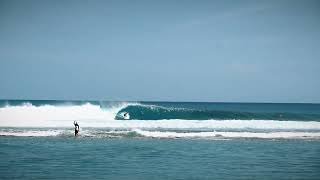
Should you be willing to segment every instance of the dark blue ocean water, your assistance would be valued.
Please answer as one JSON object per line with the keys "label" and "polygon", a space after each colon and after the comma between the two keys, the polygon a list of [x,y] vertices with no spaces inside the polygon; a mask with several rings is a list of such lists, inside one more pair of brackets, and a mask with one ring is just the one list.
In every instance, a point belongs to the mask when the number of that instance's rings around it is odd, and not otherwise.
{"label": "dark blue ocean water", "polygon": [[320,141],[308,140],[270,140],[248,139],[221,140],[187,139],[155,139],[141,138],[137,139],[127,138],[114,139],[104,138],[28,137],[0,137],[0,179],[128,179],[132,180],[169,179],[320,179]]}

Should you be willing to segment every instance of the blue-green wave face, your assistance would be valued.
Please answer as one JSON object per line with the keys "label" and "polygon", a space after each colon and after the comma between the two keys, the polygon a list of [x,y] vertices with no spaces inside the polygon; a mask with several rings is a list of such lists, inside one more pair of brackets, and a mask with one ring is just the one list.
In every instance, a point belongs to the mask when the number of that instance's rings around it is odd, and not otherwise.
{"label": "blue-green wave face", "polygon": [[[216,103],[194,102],[187,103],[185,102],[121,102],[99,101],[60,101],[26,100],[0,100],[0,108],[5,111],[2,112],[12,111],[10,114],[2,115],[3,116],[18,114],[22,115],[24,113],[34,115],[32,118],[41,113],[38,112],[46,112],[46,115],[55,117],[57,115],[61,116],[61,120],[70,118],[75,119],[69,115],[76,115],[76,118],[94,119],[117,120],[129,119],[134,120],[160,120],[164,119],[199,120],[280,120],[315,121],[320,121],[320,104],[292,104],[254,103]],[[21,107],[21,109],[17,108],[9,108],[12,107]],[[123,115],[128,112],[128,117]]]}
{"label": "blue-green wave face", "polygon": [[304,121],[313,120],[320,120],[320,114],[299,113],[283,112],[249,112],[233,111],[211,110],[206,109],[206,110],[193,109],[189,108],[179,108],[167,107],[152,105],[137,104],[135,105],[130,105],[120,110],[116,117],[118,120],[124,119],[123,115],[126,111],[130,115],[130,119],[143,120],[153,120],[170,119],[201,120],[208,120],[212,119],[221,120],[235,119],[244,120],[248,120],[252,119],[259,120],[306,120]]}
{"label": "blue-green wave face", "polygon": [[283,104],[261,103],[216,103],[194,102],[187,103],[183,102],[120,102],[98,101],[35,101],[25,100],[19,101],[5,100],[0,102],[0,136],[73,136],[73,132],[74,121],[77,121],[81,128],[80,132],[81,136],[98,137],[145,137],[168,138],[174,137],[193,138],[201,137],[206,138],[308,138],[318,139],[320,136],[320,104]]}

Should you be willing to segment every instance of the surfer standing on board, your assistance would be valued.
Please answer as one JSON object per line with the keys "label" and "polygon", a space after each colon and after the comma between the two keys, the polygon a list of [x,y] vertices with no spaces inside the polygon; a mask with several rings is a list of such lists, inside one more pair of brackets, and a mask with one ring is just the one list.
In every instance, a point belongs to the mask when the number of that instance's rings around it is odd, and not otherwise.
{"label": "surfer standing on board", "polygon": [[126,119],[128,118],[128,112],[125,112],[123,115],[125,120]]}
{"label": "surfer standing on board", "polygon": [[75,136],[77,136],[79,132],[79,126],[77,122],[75,121],[74,120],[75,132]]}

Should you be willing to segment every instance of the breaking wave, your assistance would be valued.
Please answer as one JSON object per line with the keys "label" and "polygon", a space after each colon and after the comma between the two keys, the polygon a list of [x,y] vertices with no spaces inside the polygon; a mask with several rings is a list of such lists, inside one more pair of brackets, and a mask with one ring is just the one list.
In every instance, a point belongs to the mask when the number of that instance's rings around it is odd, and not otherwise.
{"label": "breaking wave", "polygon": [[[87,101],[75,102],[62,102],[58,101],[50,102],[36,101],[0,102],[0,136],[62,136],[73,137],[73,121],[78,121],[81,128],[80,133],[80,137],[134,137],[165,138],[211,138],[215,139],[228,138],[264,138],[268,139],[277,138],[303,138],[320,139],[320,115],[311,113],[273,112],[252,112],[229,110],[209,109],[178,107],[171,107],[133,102],[91,102]],[[123,115],[128,112],[127,121]]]}
{"label": "breaking wave", "polygon": [[[109,102],[87,101],[24,101],[0,101],[0,120],[6,119],[12,121],[17,120],[30,121],[43,120],[41,121],[50,120],[100,120],[104,121],[109,120],[122,120],[126,119],[137,120],[154,120],[173,119],[196,120],[232,120],[260,120],[309,121],[320,121],[320,113],[298,113],[282,111],[274,112],[256,112],[248,110],[247,111],[243,110],[239,111],[235,110],[206,109],[187,107],[165,106],[132,102]],[[128,113],[128,117],[123,117],[124,113]]]}
{"label": "breaking wave", "polygon": [[136,104],[129,104],[120,110],[115,119],[122,119],[124,118],[120,115],[124,112],[128,112],[131,119],[146,120],[155,120],[170,119],[201,120],[207,120],[211,119],[224,120],[232,119],[243,120],[249,119],[260,120],[266,119],[271,120],[303,120],[307,121],[314,120],[320,120],[320,114],[295,113],[281,112],[268,112],[270,113],[262,112],[254,112],[232,111],[210,110],[195,109],[187,108],[167,107],[154,105]]}

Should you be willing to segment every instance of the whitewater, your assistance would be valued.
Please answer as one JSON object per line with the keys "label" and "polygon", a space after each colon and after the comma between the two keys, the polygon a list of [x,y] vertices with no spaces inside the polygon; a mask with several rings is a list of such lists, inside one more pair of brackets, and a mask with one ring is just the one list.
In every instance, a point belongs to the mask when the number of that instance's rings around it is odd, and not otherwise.
{"label": "whitewater", "polygon": [[[237,138],[286,139],[320,139],[320,123],[318,120],[318,108],[312,107],[317,111],[308,112],[309,108],[301,107],[307,109],[302,112],[294,113],[296,107],[283,111],[280,107],[279,112],[259,112],[259,109],[251,109],[244,111],[238,108],[246,105],[232,105],[240,107],[228,107],[230,104],[216,105],[196,103],[192,104],[162,103],[120,102],[113,103],[97,102],[62,102],[56,103],[24,101],[16,104],[6,100],[0,108],[0,136],[73,136],[73,121],[77,121],[81,128],[80,132],[81,137],[106,137],[110,138],[115,137],[176,138],[209,138],[214,139]],[[124,112],[128,112],[132,118],[125,120],[122,116]],[[268,109],[268,105],[260,105],[258,104],[254,106],[263,106]],[[189,116],[200,118],[196,119],[189,118]],[[296,120],[301,117],[306,118],[301,120]],[[234,120],[228,118],[235,116]],[[150,116],[150,120],[145,118]],[[280,119],[275,119],[275,117],[280,117]]]}

